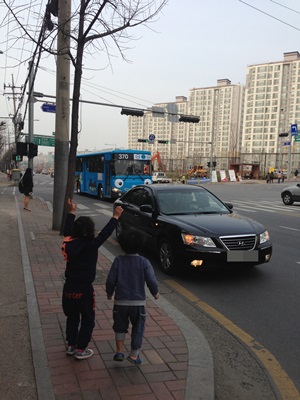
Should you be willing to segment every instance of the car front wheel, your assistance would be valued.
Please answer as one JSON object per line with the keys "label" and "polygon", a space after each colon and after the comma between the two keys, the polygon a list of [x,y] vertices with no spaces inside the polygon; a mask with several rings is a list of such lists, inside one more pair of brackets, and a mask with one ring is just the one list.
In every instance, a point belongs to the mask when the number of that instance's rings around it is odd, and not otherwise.
{"label": "car front wheel", "polygon": [[177,269],[177,265],[176,263],[173,249],[168,239],[164,238],[160,240],[159,245],[159,256],[160,266],[161,270],[167,274],[171,274],[175,273]]}
{"label": "car front wheel", "polygon": [[293,198],[291,194],[292,193],[286,192],[285,191],[282,195],[282,200],[285,205],[292,205],[294,202]]}

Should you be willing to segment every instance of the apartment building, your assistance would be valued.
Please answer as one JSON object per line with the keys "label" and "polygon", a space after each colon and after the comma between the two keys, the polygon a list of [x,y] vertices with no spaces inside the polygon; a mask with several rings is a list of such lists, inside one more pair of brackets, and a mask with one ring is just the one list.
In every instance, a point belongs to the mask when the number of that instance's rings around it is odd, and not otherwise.
{"label": "apartment building", "polygon": [[[281,133],[289,133],[291,124],[295,124],[300,123],[300,56],[298,51],[285,53],[283,61],[252,65],[247,66],[243,125],[241,155],[243,162],[260,163],[260,171],[266,172],[271,167],[288,169],[289,156],[289,152],[292,153],[290,170],[299,167],[299,142],[290,137],[282,137],[278,135]],[[291,146],[286,144],[291,141]]]}
{"label": "apartment building", "polygon": [[[231,163],[249,164],[258,164],[260,175],[265,175],[270,167],[281,168],[292,171],[296,168],[300,169],[300,135],[294,137],[290,136],[291,124],[300,124],[300,55],[298,51],[284,53],[282,61],[272,62],[262,64],[248,65],[246,73],[246,85],[234,84],[228,79],[219,79],[216,86],[200,88],[194,88],[190,90],[188,99],[184,96],[177,96],[175,102],[155,104],[166,113],[156,118],[151,111],[145,113],[143,118],[129,117],[128,136],[128,144],[130,148],[151,149],[154,155],[158,150],[167,169],[171,171],[185,171],[192,165],[199,164],[206,165],[207,161],[217,161],[217,169],[228,169]],[[174,114],[183,114],[200,116],[200,123],[192,123],[180,122]],[[149,138],[150,134],[155,134],[155,141],[147,143],[138,143],[138,138]],[[169,144],[158,144],[159,139],[169,140]],[[289,134],[289,136],[279,136],[283,133]]]}
{"label": "apartment building", "polygon": [[[189,100],[184,96],[177,96],[175,102],[169,103],[161,103],[154,105],[166,113],[160,117],[155,117],[150,111],[145,113],[143,118],[130,116],[128,123],[128,144],[130,148],[150,149],[154,155],[158,151],[167,169],[173,171],[184,171],[192,165],[199,164],[205,165],[212,157],[219,162],[219,167],[227,168],[229,159],[238,157],[241,133],[241,120],[243,89],[242,85],[232,85],[230,80],[226,79],[217,80],[217,86],[191,89],[189,95]],[[200,117],[200,123],[179,122],[178,115],[192,115]],[[149,139],[150,134],[155,134],[155,141],[147,143],[139,143],[137,138]],[[168,140],[169,144],[160,144],[158,140]]]}
{"label": "apartment building", "polygon": [[[159,151],[161,162],[163,163],[166,170],[173,170],[182,169],[183,157],[185,158],[188,138],[188,123],[179,122],[179,115],[188,113],[188,99],[184,96],[177,96],[175,102],[163,103],[155,104],[154,108],[161,112],[159,113],[153,113],[152,109],[145,112],[144,117],[128,116],[128,144],[129,148],[136,149],[150,150],[154,156]],[[150,142],[138,142],[138,139],[145,139]],[[150,135],[154,135],[156,140],[149,140]],[[168,143],[159,143],[160,140],[168,141]],[[156,169],[159,166],[155,165]]]}
{"label": "apartment building", "polygon": [[244,90],[242,84],[232,84],[229,79],[219,79],[216,86],[191,89],[189,96],[189,113],[200,116],[200,122],[197,124],[190,124],[189,129],[189,136],[190,144],[189,153],[195,157],[199,153],[199,163],[205,165],[206,161],[212,158],[216,161],[219,169],[227,169],[229,164],[233,162],[237,162],[240,150],[242,126],[242,114]]}

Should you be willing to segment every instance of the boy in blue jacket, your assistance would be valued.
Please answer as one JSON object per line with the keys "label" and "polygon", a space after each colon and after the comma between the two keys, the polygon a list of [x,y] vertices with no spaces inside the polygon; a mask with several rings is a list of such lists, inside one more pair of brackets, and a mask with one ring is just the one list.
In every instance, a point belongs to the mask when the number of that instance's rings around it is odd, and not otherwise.
{"label": "boy in blue jacket", "polygon": [[93,351],[87,348],[90,341],[95,323],[95,297],[92,283],[95,279],[98,256],[98,249],[109,237],[117,225],[117,221],[123,211],[122,207],[118,206],[115,210],[113,216],[110,220],[97,236],[95,236],[95,225],[91,218],[82,216],[75,220],[76,205],[69,199],[68,204],[69,212],[67,216],[64,231],[64,241],[62,245],[62,251],[66,265],[65,276],[66,280],[63,289],[62,304],[64,313],[67,318],[66,325],[67,355],[73,355],[79,360],[88,358],[93,355]]}
{"label": "boy in blue jacket", "polygon": [[114,356],[114,361],[123,361],[124,357],[123,349],[126,332],[127,334],[130,321],[132,325],[131,344],[130,354],[126,359],[133,364],[138,365],[142,363],[139,353],[142,343],[145,326],[146,314],[145,307],[146,303],[145,282],[155,300],[159,298],[158,284],[152,267],[150,261],[136,253],[142,248],[142,241],[141,236],[134,232],[127,232],[119,236],[119,242],[125,254],[116,257],[112,265],[107,278],[106,285],[107,298],[111,300],[114,293],[113,321],[114,320],[113,328],[115,335],[117,352]]}

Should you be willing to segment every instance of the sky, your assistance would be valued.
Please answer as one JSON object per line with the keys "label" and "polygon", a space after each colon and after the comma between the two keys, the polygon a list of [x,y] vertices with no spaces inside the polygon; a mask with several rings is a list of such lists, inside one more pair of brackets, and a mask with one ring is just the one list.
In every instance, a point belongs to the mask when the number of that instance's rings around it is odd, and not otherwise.
{"label": "sky", "polygon": [[[107,56],[103,53],[94,54],[93,58],[86,56],[81,91],[82,99],[95,102],[121,105],[125,107],[146,108],[158,103],[175,101],[176,96],[189,96],[189,90],[193,88],[215,86],[218,79],[228,78],[233,84],[245,84],[247,65],[278,61],[282,61],[284,52],[300,51],[300,0],[170,0],[156,20],[143,27],[130,31],[137,38],[128,44],[128,49],[125,54],[130,63],[121,58],[116,49],[112,49],[111,65],[107,67]],[[128,117],[120,114],[120,108],[86,104],[82,104],[80,112],[80,129],[78,151],[114,148],[127,148],[127,129]],[[16,44],[13,49],[8,48],[6,38],[12,34],[4,24],[0,24],[0,52],[0,93],[0,118],[13,113],[13,103],[11,96],[2,94],[9,92],[9,88],[3,89],[3,85],[12,85],[12,78],[16,87],[24,85],[28,70],[28,62],[17,66],[15,60],[22,60],[23,54],[20,43]],[[41,61],[35,84],[35,91],[55,96],[56,67],[54,56],[49,56]],[[55,114],[42,112],[42,101],[34,104],[34,135],[51,135],[55,130]],[[55,149],[39,146],[39,153],[46,153]],[[0,19],[4,14],[3,4],[0,8]],[[23,4],[23,0],[15,0],[16,5]],[[24,132],[27,132],[26,119]],[[71,83],[73,74],[71,68]]]}

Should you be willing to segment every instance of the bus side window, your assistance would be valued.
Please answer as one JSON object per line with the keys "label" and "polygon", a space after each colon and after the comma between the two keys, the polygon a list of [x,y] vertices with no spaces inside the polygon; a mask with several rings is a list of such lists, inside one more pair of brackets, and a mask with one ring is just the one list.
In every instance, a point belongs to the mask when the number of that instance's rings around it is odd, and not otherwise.
{"label": "bus side window", "polygon": [[83,159],[81,158],[76,158],[76,171],[78,172],[82,172],[83,170]]}
{"label": "bus side window", "polygon": [[110,160],[110,165],[111,175],[113,175],[114,177],[115,173],[115,161],[114,160]]}
{"label": "bus side window", "polygon": [[95,163],[95,171],[99,173],[104,172],[104,157],[102,156],[98,156],[97,158],[96,156]]}

